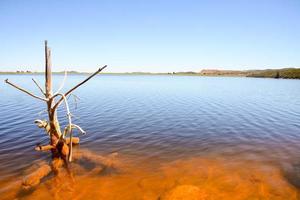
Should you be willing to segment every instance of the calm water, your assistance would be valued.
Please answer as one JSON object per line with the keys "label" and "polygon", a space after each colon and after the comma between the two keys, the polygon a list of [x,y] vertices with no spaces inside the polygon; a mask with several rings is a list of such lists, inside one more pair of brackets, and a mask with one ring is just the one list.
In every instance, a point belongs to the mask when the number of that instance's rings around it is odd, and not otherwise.
{"label": "calm water", "polygon": [[[95,78],[79,89],[75,93],[80,99],[76,106],[72,98],[69,99],[75,123],[80,124],[82,128],[86,130],[87,135],[81,137],[80,148],[88,149],[98,154],[106,155],[112,152],[118,152],[121,160],[127,165],[140,170],[140,176],[144,177],[156,169],[160,170],[162,166],[173,169],[172,177],[176,177],[176,173],[182,169],[193,171],[196,166],[208,164],[207,169],[211,166],[217,168],[227,163],[237,163],[236,171],[242,168],[241,176],[244,181],[244,172],[256,172],[263,181],[270,177],[268,173],[278,170],[278,177],[272,176],[277,181],[282,181],[288,192],[298,191],[300,184],[300,80],[279,80],[271,79],[204,77],[184,76],[163,76],[103,75]],[[10,190],[8,186],[13,182],[22,179],[26,170],[37,160],[49,160],[49,154],[36,152],[32,149],[38,143],[47,144],[46,134],[34,125],[33,120],[46,118],[44,104],[4,84],[3,80],[7,78],[39,94],[31,81],[32,75],[0,75],[0,82],[0,181],[0,193],[5,193]],[[145,186],[144,190],[134,196],[127,195],[128,199],[141,199],[138,195],[151,191],[147,197],[155,196],[156,191],[161,190]],[[65,89],[82,80],[85,76],[73,75],[68,77]],[[189,184],[192,180],[200,184],[201,180],[194,180],[196,176],[192,174],[184,183]],[[118,185],[119,181],[127,178],[120,177],[110,180],[111,184]],[[158,175],[154,182],[149,185],[158,185],[159,180],[164,179]],[[62,79],[58,74],[55,79],[57,87]],[[235,170],[222,170],[222,174],[235,173]],[[60,120],[65,124],[64,112],[60,112]],[[184,163],[177,168],[172,168],[175,162]],[[43,76],[35,76],[36,79],[43,83]],[[27,194],[18,198],[29,198],[31,194]],[[153,172],[152,177],[156,177],[154,173],[163,174],[163,172]],[[101,183],[108,181],[101,176]],[[265,171],[264,167],[272,167],[269,171]],[[136,171],[135,178],[140,177]],[[135,188],[134,181],[131,188]]]}

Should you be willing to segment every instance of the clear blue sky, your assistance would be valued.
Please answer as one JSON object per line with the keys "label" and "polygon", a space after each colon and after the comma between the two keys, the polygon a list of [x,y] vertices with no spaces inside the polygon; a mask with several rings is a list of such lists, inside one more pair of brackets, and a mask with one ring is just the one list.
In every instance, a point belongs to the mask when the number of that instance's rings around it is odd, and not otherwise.
{"label": "clear blue sky", "polygon": [[148,71],[152,72],[193,71],[198,71],[204,68],[240,69],[292,67],[300,67],[300,0],[198,0],[193,1],[187,0],[150,0],[146,1],[138,0],[76,1],[59,0],[55,1],[7,0],[0,0],[0,71],[13,71],[19,69],[27,69],[35,71],[42,71],[44,65],[43,40],[47,39],[52,50],[52,60],[55,71],[70,70],[91,71],[104,64],[110,65],[107,71],[114,72]]}

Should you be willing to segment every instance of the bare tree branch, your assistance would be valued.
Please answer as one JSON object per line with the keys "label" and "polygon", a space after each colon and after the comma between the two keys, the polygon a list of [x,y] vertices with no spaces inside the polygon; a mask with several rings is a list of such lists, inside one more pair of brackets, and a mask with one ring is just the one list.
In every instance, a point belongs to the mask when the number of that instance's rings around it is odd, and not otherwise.
{"label": "bare tree branch", "polygon": [[5,82],[10,85],[23,92],[31,96],[40,100],[45,101],[47,102],[48,100],[44,98],[37,96],[26,90],[8,81],[10,80],[6,79]]}
{"label": "bare tree branch", "polygon": [[[75,128],[79,130],[79,132],[83,135],[87,134],[86,133],[81,127],[75,124],[72,124],[72,129],[76,129]],[[68,128],[69,130],[69,126],[68,126],[64,129],[64,133],[66,136],[69,131]]]}
{"label": "bare tree branch", "polygon": [[50,130],[51,128],[49,124],[46,120],[40,120],[38,119],[33,122],[40,128],[44,128],[46,132],[48,135],[49,137],[50,135]]}
{"label": "bare tree branch", "polygon": [[46,98],[50,98],[52,95],[52,77],[51,60],[51,51],[49,47],[47,45],[47,39],[45,42],[45,88]]}
{"label": "bare tree branch", "polygon": [[[83,81],[78,84],[65,93],[64,96],[66,97],[70,94],[76,89],[83,84],[89,80],[100,72],[108,66],[107,65],[103,66],[104,67],[98,69],[98,70],[88,77]],[[61,97],[55,105],[54,105],[53,109],[54,111],[63,100],[63,97]],[[54,98],[58,95],[55,95],[51,98]]]}
{"label": "bare tree branch", "polygon": [[48,151],[55,148],[55,147],[51,145],[47,145],[43,146],[39,145],[35,147],[35,150],[38,151]]}
{"label": "bare tree branch", "polygon": [[75,124],[72,124],[72,128],[76,128],[84,135],[87,133],[79,126]]}
{"label": "bare tree branch", "polygon": [[[65,106],[67,111],[68,121],[69,122],[68,127],[66,133],[61,136],[64,138],[68,131],[70,134],[70,141],[72,141],[73,134],[72,133],[72,127],[71,112],[70,114],[68,103],[66,98],[64,94],[58,93],[56,93],[58,94],[54,96],[56,96],[60,95],[64,102],[65,102]],[[69,147],[70,145],[69,152],[69,162],[73,161],[72,160],[72,142],[70,142]]]}
{"label": "bare tree branch", "polygon": [[40,90],[42,93],[43,94],[45,95],[45,92],[44,91],[33,77],[32,79],[35,84]]}
{"label": "bare tree branch", "polygon": [[101,68],[100,68],[95,72],[83,81],[72,88],[67,92],[66,91],[65,96],[67,96],[73,91],[86,82],[96,75],[108,66],[106,65],[104,66]]}
{"label": "bare tree branch", "polygon": [[[75,103],[75,109],[77,109],[78,102],[77,104],[78,100],[80,100],[80,98],[74,94],[71,93],[67,98],[68,101],[69,99],[72,95]],[[74,116],[74,115],[73,114],[73,116]]]}
{"label": "bare tree branch", "polygon": [[[68,130],[71,131],[72,127],[71,113],[70,112],[68,103],[66,98],[64,94],[59,93],[54,96],[61,96],[63,99],[65,103],[65,107],[67,112],[68,122],[69,122],[68,126]],[[65,137],[64,133],[63,135],[63,139]]]}
{"label": "bare tree branch", "polygon": [[59,93],[60,91],[63,87],[65,83],[67,76],[67,71],[65,71],[64,76],[64,78],[59,88],[55,94]]}

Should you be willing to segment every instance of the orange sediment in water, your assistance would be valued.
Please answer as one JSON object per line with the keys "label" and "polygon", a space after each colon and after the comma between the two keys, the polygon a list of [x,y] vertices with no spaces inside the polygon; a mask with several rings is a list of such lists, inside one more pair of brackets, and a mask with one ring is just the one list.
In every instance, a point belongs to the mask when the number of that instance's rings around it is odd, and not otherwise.
{"label": "orange sediment in water", "polygon": [[[130,200],[138,199],[147,200],[155,200],[159,199],[166,200],[189,199],[187,200],[202,199],[234,199],[298,199],[298,190],[288,183],[279,168],[274,166],[270,166],[260,163],[236,163],[207,158],[192,158],[188,159],[162,163],[158,166],[150,162],[146,162],[137,164],[127,164],[122,162],[121,169],[115,170],[103,169],[89,168],[74,164],[72,168],[74,179],[71,179],[69,175],[63,169],[57,176],[43,180],[41,184],[31,191],[26,193],[20,192],[17,184],[7,190],[5,195],[0,198],[13,199],[17,197],[21,199],[98,199],[111,200],[115,199]],[[0,183],[1,187],[5,184]]]}

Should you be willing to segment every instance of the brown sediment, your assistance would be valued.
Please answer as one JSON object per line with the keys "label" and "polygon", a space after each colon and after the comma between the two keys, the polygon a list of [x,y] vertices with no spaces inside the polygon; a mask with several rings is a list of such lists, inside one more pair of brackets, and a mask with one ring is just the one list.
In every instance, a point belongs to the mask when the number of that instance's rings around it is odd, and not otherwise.
{"label": "brown sediment", "polygon": [[201,199],[231,199],[235,200],[250,199],[298,199],[298,190],[288,183],[278,167],[257,162],[246,163],[244,162],[235,163],[227,161],[208,158],[193,158],[185,160],[179,160],[171,162],[161,163],[161,165],[153,169],[152,161],[133,164],[122,163],[123,169],[119,172],[106,173],[106,169],[97,167],[89,168],[82,166],[75,162],[71,166],[74,173],[74,179],[73,181],[65,170],[57,176],[41,183],[32,193],[22,196],[23,199],[51,199],[54,197],[57,199],[99,199],[110,200],[115,199],[130,200],[135,199],[152,200]]}

